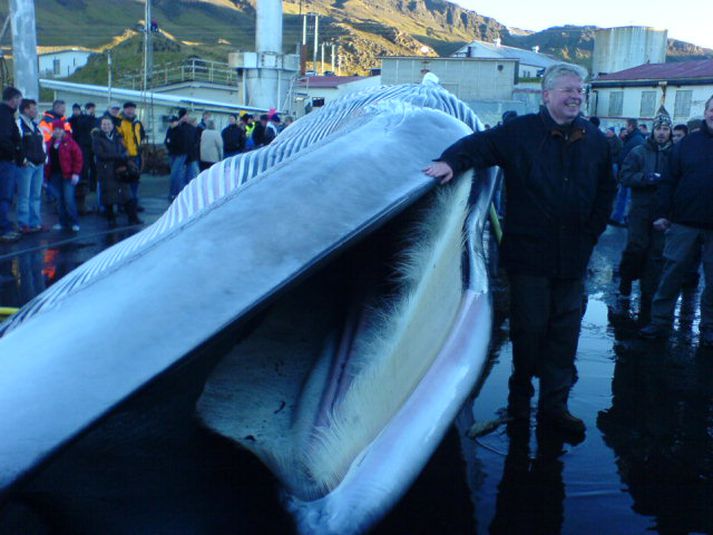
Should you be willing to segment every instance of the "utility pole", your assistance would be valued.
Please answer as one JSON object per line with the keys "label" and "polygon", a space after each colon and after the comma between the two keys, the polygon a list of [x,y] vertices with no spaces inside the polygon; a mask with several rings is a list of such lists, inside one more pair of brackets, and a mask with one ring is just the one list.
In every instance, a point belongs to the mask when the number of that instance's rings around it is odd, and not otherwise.
{"label": "utility pole", "polygon": [[336,45],[333,43],[331,43],[331,69],[336,72],[335,57],[335,51]]}
{"label": "utility pole", "polygon": [[319,17],[316,13],[314,14],[315,22],[314,36],[313,55],[313,69],[316,73],[317,69],[317,65],[318,45],[318,21]]}
{"label": "utility pole", "polygon": [[112,95],[112,62],[111,49],[107,49],[107,86],[108,90],[107,97],[108,101],[107,102],[107,108],[111,107]]}
{"label": "utility pole", "polygon": [[152,16],[151,11],[151,0],[146,0],[145,8],[144,49],[144,66],[143,87],[143,91],[147,91],[149,89],[153,66],[152,63],[152,55],[153,50],[151,36],[151,22]]}
{"label": "utility pole", "polygon": [[324,75],[325,69],[325,44],[323,41],[321,44],[321,72],[320,70],[321,75]]}
{"label": "utility pole", "polygon": [[305,46],[307,45],[307,20],[308,14],[303,14],[305,15],[302,15],[303,20],[302,33],[302,45]]}

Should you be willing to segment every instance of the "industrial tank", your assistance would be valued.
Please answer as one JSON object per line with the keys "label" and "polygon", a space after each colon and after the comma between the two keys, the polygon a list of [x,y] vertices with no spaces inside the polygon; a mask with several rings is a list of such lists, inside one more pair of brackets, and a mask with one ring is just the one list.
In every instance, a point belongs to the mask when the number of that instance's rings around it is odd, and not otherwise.
{"label": "industrial tank", "polygon": [[594,77],[604,74],[615,72],[648,63],[665,63],[667,48],[667,30],[660,30],[649,27],[635,26],[628,26],[596,30],[595,36],[592,71]]}

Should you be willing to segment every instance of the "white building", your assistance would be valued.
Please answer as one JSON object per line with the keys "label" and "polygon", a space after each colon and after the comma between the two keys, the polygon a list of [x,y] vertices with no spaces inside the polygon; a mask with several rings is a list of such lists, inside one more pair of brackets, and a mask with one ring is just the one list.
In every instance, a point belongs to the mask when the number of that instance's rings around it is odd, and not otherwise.
{"label": "white building", "polygon": [[39,67],[39,75],[43,77],[62,78],[70,76],[77,70],[87,64],[89,58],[93,52],[91,50],[80,48],[73,48],[71,49],[44,51],[40,51],[38,55]]}
{"label": "white building", "polygon": [[703,118],[705,101],[713,95],[713,59],[654,64],[646,64],[602,76],[591,82],[591,92],[589,100],[590,114],[599,116],[605,126],[623,125],[626,118],[636,118],[645,122],[653,119],[659,107],[663,105],[671,115],[674,123],[683,123],[692,118]]}
{"label": "white building", "polygon": [[560,62],[560,61],[547,55],[540,53],[538,47],[528,50],[502,45],[500,39],[496,39],[494,43],[476,40],[464,46],[451,55],[451,57],[466,58],[479,58],[504,59],[515,60],[519,62],[518,73],[518,78],[536,78],[545,69],[551,65]]}
{"label": "white building", "polygon": [[381,86],[381,76],[364,77],[360,76],[308,76],[299,78],[295,84],[292,99],[290,114],[296,117],[300,117],[313,109],[318,108],[350,92],[365,90],[371,88]]}

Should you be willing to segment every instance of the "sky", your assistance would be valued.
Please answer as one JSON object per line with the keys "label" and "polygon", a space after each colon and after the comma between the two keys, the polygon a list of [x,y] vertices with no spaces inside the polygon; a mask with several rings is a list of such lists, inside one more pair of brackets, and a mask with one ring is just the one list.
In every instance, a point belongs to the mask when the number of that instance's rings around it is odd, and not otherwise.
{"label": "sky", "polygon": [[506,26],[537,31],[553,26],[569,24],[578,25],[594,25],[600,27],[628,26],[633,25],[654,27],[658,29],[668,29],[668,37],[713,49],[713,30],[711,23],[713,12],[713,4],[708,0],[648,0],[644,1],[618,0],[575,1],[569,0],[548,0],[544,2],[515,0],[449,0],[481,15],[494,18]]}

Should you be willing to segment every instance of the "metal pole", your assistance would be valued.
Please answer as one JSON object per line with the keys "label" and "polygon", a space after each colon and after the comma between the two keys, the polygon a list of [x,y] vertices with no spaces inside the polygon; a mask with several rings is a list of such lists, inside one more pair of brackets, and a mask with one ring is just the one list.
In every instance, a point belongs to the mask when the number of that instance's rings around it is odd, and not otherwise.
{"label": "metal pole", "polygon": [[331,70],[336,71],[335,58],[335,52],[336,46],[333,42],[331,45]]}
{"label": "metal pole", "polygon": [[152,65],[152,53],[151,30],[151,0],[146,0],[145,13],[145,26],[144,30],[145,34],[144,39],[144,68],[143,91],[147,91],[149,87],[149,81],[151,77]]}
{"label": "metal pole", "polygon": [[39,100],[39,84],[37,46],[35,15],[35,6],[33,0],[9,0],[13,52],[14,86],[21,91],[24,97]]}
{"label": "metal pole", "polygon": [[112,95],[112,64],[111,49],[107,49],[107,70],[108,70],[107,74],[108,80],[107,84],[108,90],[108,109],[111,105]]}
{"label": "metal pole", "polygon": [[307,41],[307,15],[305,14],[301,17],[303,17],[302,36],[302,45],[306,47]]}
{"label": "metal pole", "polygon": [[324,75],[325,69],[325,44],[323,41],[321,44],[321,74]]}
{"label": "metal pole", "polygon": [[314,14],[315,20],[314,42],[313,49],[313,69],[316,73],[317,67],[318,42],[318,20],[319,16],[316,14]]}

